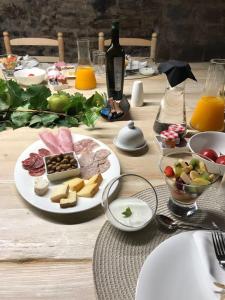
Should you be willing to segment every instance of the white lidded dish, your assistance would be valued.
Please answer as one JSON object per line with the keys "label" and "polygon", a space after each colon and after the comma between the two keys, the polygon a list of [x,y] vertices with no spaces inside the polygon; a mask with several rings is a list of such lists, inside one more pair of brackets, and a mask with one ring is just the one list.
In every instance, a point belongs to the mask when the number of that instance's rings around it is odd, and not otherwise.
{"label": "white lidded dish", "polygon": [[17,82],[22,85],[27,86],[35,84],[39,84],[43,82],[45,79],[46,75],[46,71],[42,69],[35,67],[32,68],[22,69],[14,72],[14,76]]}
{"label": "white lidded dish", "polygon": [[144,138],[144,136],[142,130],[134,125],[134,121],[130,120],[127,125],[122,128],[119,132],[117,136],[114,140],[114,143],[119,149],[127,151],[136,151],[145,148],[147,144]]}
{"label": "white lidded dish", "polygon": [[[80,173],[80,165],[75,153],[76,152],[69,152],[67,153],[57,154],[46,156],[44,157],[44,161],[46,173],[46,175],[49,181],[57,181],[65,179],[70,177],[74,177],[79,175]],[[49,173],[49,169],[47,165],[49,158],[51,159],[54,157],[58,157],[61,155],[67,155],[72,156],[70,157],[76,160],[77,165],[78,166],[72,169],[60,171],[56,171],[52,173]]]}

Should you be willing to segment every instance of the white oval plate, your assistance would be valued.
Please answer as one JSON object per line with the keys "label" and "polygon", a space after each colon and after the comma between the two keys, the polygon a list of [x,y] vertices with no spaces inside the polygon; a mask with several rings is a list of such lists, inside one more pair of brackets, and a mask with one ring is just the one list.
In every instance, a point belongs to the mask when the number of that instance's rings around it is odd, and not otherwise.
{"label": "white oval plate", "polygon": [[212,300],[218,299],[213,292],[208,284],[206,277],[205,270],[202,266],[201,260],[198,255],[198,250],[193,237],[193,232],[185,232],[176,235],[164,241],[148,256],[143,265],[137,283],[135,300],[147,300],[151,299],[156,300]]}
{"label": "white oval plate", "polygon": [[61,208],[59,204],[51,202],[50,198],[51,188],[54,184],[50,182],[50,188],[48,192],[45,196],[40,197],[34,193],[34,177],[30,176],[28,172],[22,166],[22,160],[28,158],[31,152],[37,152],[41,148],[47,148],[41,140],[36,141],[24,150],[17,160],[14,171],[14,176],[15,182],[17,189],[22,197],[29,203],[33,206],[41,210],[48,212],[62,214],[75,213],[87,210],[93,208],[101,203],[102,195],[105,186],[111,179],[120,175],[120,166],[119,161],[117,157],[111,149],[103,143],[95,139],[88,136],[76,134],[72,134],[74,142],[78,141],[85,138],[91,138],[100,145],[96,150],[101,149],[108,149],[111,153],[108,157],[110,163],[110,167],[107,171],[102,174],[103,178],[103,181],[100,186],[98,193],[94,197],[90,198],[78,197],[77,205],[73,207],[69,208]]}

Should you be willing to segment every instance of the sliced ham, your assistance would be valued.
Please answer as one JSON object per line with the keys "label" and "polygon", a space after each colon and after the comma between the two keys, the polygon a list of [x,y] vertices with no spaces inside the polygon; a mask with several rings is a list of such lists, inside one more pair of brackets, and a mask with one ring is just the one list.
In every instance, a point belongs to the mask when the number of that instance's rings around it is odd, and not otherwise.
{"label": "sliced ham", "polygon": [[43,131],[44,132],[39,133],[39,135],[41,139],[50,151],[51,153],[56,154],[60,154],[62,151],[59,145],[59,143],[57,137],[51,132],[47,130]]}
{"label": "sliced ham", "polygon": [[63,153],[64,152],[70,152],[74,151],[74,149],[73,140],[71,132],[68,128],[60,128],[58,132],[57,138],[59,146]]}

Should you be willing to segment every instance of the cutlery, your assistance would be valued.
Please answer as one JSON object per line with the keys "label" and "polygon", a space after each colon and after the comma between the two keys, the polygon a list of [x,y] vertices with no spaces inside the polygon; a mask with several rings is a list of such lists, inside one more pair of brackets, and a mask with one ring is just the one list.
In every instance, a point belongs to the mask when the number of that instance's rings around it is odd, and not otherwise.
{"label": "cutlery", "polygon": [[187,223],[179,223],[175,221],[171,218],[167,216],[162,214],[159,214],[155,216],[159,224],[163,226],[167,229],[171,231],[175,231],[179,229],[188,230],[194,230],[198,229],[209,230],[218,230],[218,226],[214,222],[211,227],[206,226],[201,224]]}
{"label": "cutlery", "polygon": [[222,233],[217,231],[212,233],[212,239],[216,256],[218,260],[220,265],[224,268],[225,268],[225,243],[224,238],[222,234]]}

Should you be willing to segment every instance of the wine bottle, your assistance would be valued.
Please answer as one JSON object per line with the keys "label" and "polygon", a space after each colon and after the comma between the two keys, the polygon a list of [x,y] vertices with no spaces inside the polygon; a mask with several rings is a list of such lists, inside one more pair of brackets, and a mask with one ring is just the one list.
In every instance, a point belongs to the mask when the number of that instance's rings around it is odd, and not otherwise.
{"label": "wine bottle", "polygon": [[119,22],[116,21],[112,23],[112,31],[111,44],[109,48],[106,53],[106,76],[108,95],[109,99],[111,97],[115,100],[121,100],[123,96],[124,71],[125,63],[125,53],[119,42]]}

